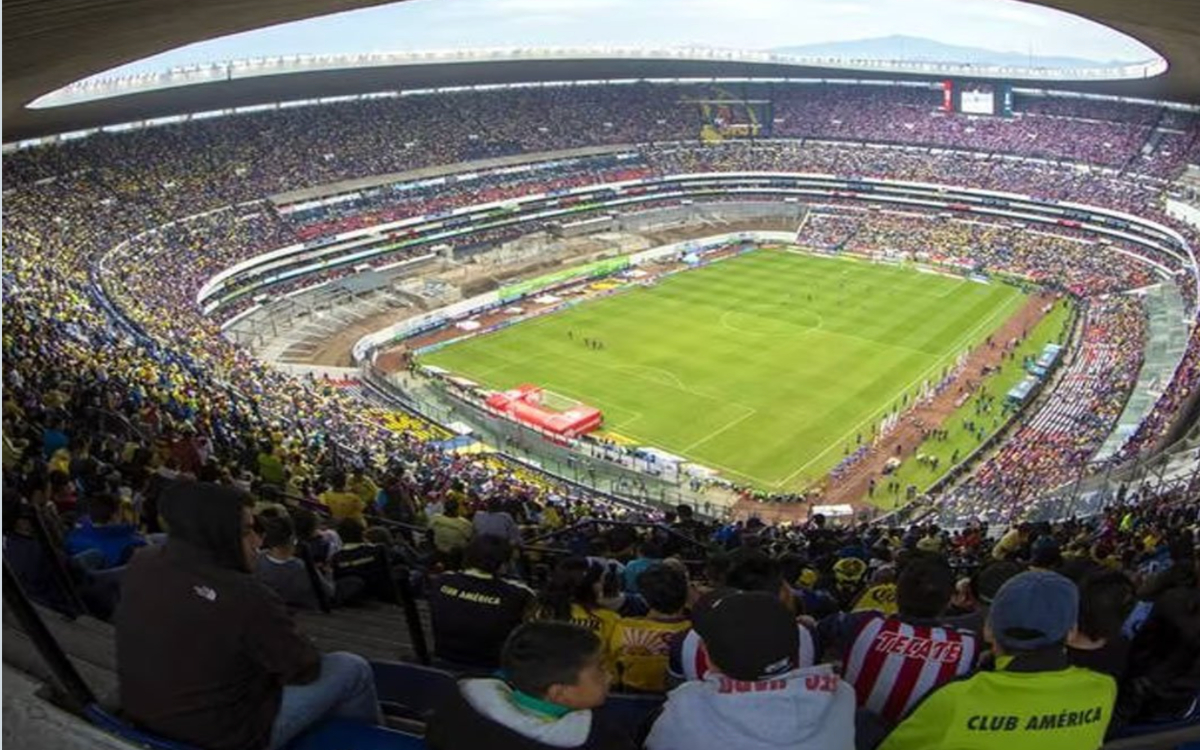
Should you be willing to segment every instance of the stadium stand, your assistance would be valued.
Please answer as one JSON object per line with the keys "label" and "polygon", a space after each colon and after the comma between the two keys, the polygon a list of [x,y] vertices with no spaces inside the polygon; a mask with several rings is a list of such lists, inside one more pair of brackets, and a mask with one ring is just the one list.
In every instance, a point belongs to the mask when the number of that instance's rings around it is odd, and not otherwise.
{"label": "stadium stand", "polygon": [[[196,304],[196,292],[213,273],[277,247],[383,221],[544,190],[656,175],[738,170],[821,171],[996,188],[1153,216],[1195,241],[1195,232],[1161,212],[1164,181],[1196,154],[1200,123],[1150,106],[1018,100],[1019,118],[995,123],[938,114],[930,91],[829,88],[780,92],[773,137],[789,140],[697,146],[695,114],[676,105],[677,88],[646,86],[465,93],[292,109],[98,136],[6,155],[4,317],[5,660],[60,686],[96,724],[135,742],[175,748],[194,737],[153,738],[120,711],[118,678],[123,584],[130,571],[189,542],[186,522],[171,522],[171,504],[195,481],[215,483],[248,498],[259,523],[290,517],[303,576],[319,606],[292,613],[244,569],[238,583],[273,606],[322,652],[346,651],[368,659],[387,728],[332,721],[299,738],[292,748],[421,746],[425,724],[483,689],[516,695],[517,714],[476,710],[475,730],[508,737],[529,715],[564,722],[562,707],[592,712],[617,748],[664,735],[650,729],[662,696],[572,693],[614,654],[631,651],[666,662],[680,613],[651,611],[633,571],[665,565],[688,578],[687,616],[730,677],[713,677],[721,693],[817,691],[848,694],[837,675],[795,663],[793,643],[742,677],[733,663],[761,658],[750,641],[728,647],[714,618],[730,589],[770,591],[799,625],[827,634],[846,615],[898,597],[889,626],[914,638],[890,650],[916,662],[937,661],[920,646],[951,626],[981,631],[1005,582],[1028,570],[1056,572],[1079,597],[1078,633],[1061,633],[1013,661],[1043,657],[1093,668],[1110,698],[1081,708],[1063,698],[1033,713],[1085,712],[1114,748],[1173,747],[1199,735],[1200,474],[1172,487],[1127,486],[1118,500],[1049,519],[1025,514],[1040,494],[1071,480],[1110,431],[1140,367],[1147,322],[1133,290],[1152,280],[1140,264],[1081,243],[1070,230],[1038,235],[1012,223],[971,224],[918,213],[863,216],[833,204],[817,210],[802,239],[816,247],[901,250],[938,260],[1021,274],[1083,300],[1078,348],[1054,392],[975,472],[940,498],[937,522],[891,519],[836,528],[819,516],[800,526],[701,519],[685,509],[639,508],[498,455],[462,455],[445,450],[446,427],[365,401],[344,384],[283,375],[229,341]],[[455,560],[434,546],[431,527],[451,500],[467,514],[508,514],[523,541],[507,572],[537,592],[522,620],[574,622],[531,654],[510,641],[500,661],[507,673],[551,672],[536,682],[486,683],[427,666],[439,638],[426,601],[445,575],[485,577],[481,570],[452,571]],[[500,155],[649,142],[625,165],[604,162],[525,178],[490,176],[483,185],[375,200],[299,218],[282,215],[267,197],[282,190]],[[1193,399],[1200,376],[1200,337],[1193,317],[1184,358],[1120,458],[1161,446]],[[904,570],[929,557],[943,558],[953,569],[954,590],[914,592]],[[909,712],[868,710],[879,702],[860,692],[853,700],[867,715],[858,737],[884,736]],[[323,585],[324,578],[361,579],[372,600],[346,604]],[[883,669],[873,689],[911,694],[920,671]],[[1006,673],[1011,652],[953,667],[976,677]],[[970,150],[957,153],[859,147],[812,138]],[[854,733],[853,710],[831,713],[823,730]],[[415,134],[403,149],[380,147],[390,131]],[[914,617],[909,596],[941,599]],[[816,638],[821,655],[835,660],[841,644]],[[550,606],[569,580],[569,608]],[[997,153],[1073,164],[993,159]],[[899,731],[889,747],[911,748]]]}

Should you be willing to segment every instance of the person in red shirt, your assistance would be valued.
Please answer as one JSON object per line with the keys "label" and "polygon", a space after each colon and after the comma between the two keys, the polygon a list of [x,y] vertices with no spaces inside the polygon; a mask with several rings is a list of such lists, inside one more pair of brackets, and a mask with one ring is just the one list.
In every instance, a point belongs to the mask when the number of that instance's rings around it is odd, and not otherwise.
{"label": "person in red shirt", "polygon": [[829,644],[841,664],[843,677],[854,686],[859,706],[872,712],[888,723],[895,723],[925,695],[937,686],[972,672],[979,653],[979,639],[976,633],[950,625],[942,616],[955,591],[955,575],[940,555],[913,559],[900,572],[897,584],[898,614],[889,616],[873,611],[835,614],[821,621],[819,629],[821,643]]}

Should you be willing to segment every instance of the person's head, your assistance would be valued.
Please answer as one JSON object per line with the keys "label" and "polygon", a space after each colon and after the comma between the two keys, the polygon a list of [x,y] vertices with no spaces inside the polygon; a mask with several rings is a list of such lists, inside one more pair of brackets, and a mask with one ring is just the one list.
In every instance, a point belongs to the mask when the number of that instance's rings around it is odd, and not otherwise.
{"label": "person's head", "polygon": [[592,564],[584,557],[568,557],[561,560],[554,570],[547,584],[542,600],[543,605],[555,619],[570,619],[571,604],[578,604],[590,608],[597,604],[601,578],[603,573],[602,566]]}
{"label": "person's head", "polygon": [[296,536],[294,526],[290,517],[282,514],[263,519],[262,523],[263,531],[263,546],[277,555],[291,556],[294,550],[296,542]]}
{"label": "person's head", "polygon": [[1007,581],[1000,589],[992,603],[985,626],[985,638],[995,644],[997,653],[1014,655],[1063,646],[1077,627],[1079,608],[1079,593],[1075,584],[1058,573],[1037,570],[1020,573]]}
{"label": "person's head", "polygon": [[536,621],[520,625],[507,638],[501,653],[501,668],[510,685],[521,692],[573,710],[591,709],[603,705],[608,695],[610,679],[603,662],[601,641],[592,631],[569,623],[550,621]]}
{"label": "person's head", "polygon": [[1063,560],[1059,543],[1051,536],[1041,536],[1036,539],[1031,546],[1031,554],[1030,563],[1032,567],[1047,570],[1056,570],[1061,567]]}
{"label": "person's head", "polygon": [[1124,622],[1136,603],[1133,582],[1121,571],[1099,571],[1086,576],[1079,585],[1079,631],[1089,638],[1095,640],[1110,640],[1119,636]]}
{"label": "person's head", "polygon": [[659,560],[664,557],[663,550],[663,546],[657,538],[651,536],[641,541],[638,546],[638,553],[641,558],[655,560]]}
{"label": "person's head", "polygon": [[332,488],[336,491],[345,491],[347,482],[347,478],[345,472],[337,471],[330,478]]}
{"label": "person's head", "polygon": [[732,562],[724,581],[726,587],[738,590],[763,592],[773,594],[790,607],[794,607],[792,592],[784,577],[779,563],[765,552],[756,549],[740,551],[731,556]]}
{"label": "person's head", "polygon": [[693,508],[690,505],[684,504],[676,505],[675,511],[679,521],[683,522],[692,521],[694,514]]}
{"label": "person's head", "polygon": [[366,529],[363,536],[366,542],[390,547],[394,545],[395,541],[393,536],[389,530],[382,527],[377,526]]}
{"label": "person's head", "polygon": [[318,520],[316,514],[307,508],[297,507],[289,510],[293,524],[296,537],[300,540],[305,540],[309,539],[316,533],[318,526]]}
{"label": "person's head", "polygon": [[956,580],[953,571],[946,561],[941,556],[917,556],[909,561],[900,572],[897,581],[897,605],[900,613],[908,616],[924,618],[933,618],[939,616],[945,609],[955,593]]}
{"label": "person's head", "polygon": [[362,544],[365,540],[365,528],[361,521],[350,516],[339,521],[336,527],[337,534],[344,543],[349,544]]}
{"label": "person's head", "polygon": [[996,561],[983,568],[974,574],[971,579],[971,592],[974,599],[985,606],[989,606],[1002,586],[1006,581],[1022,572],[1022,567],[1017,563],[1010,561]]}
{"label": "person's head", "polygon": [[650,565],[636,577],[638,589],[651,611],[664,615],[676,615],[682,612],[687,602],[688,594],[688,584],[686,576],[675,567],[660,563]]}
{"label": "person's head", "polygon": [[464,551],[463,561],[465,568],[478,570],[493,575],[497,574],[510,559],[512,555],[512,549],[510,543],[504,538],[492,535],[483,535],[473,538]]}
{"label": "person's head", "polygon": [[186,480],[174,483],[164,490],[161,500],[161,513],[168,526],[169,544],[182,544],[197,551],[220,567],[247,572],[251,571],[261,542],[260,530],[251,511],[251,498],[241,490],[227,486]]}
{"label": "person's head", "polygon": [[448,517],[457,517],[459,510],[459,501],[454,498],[449,498],[443,502],[443,514]]}
{"label": "person's head", "polygon": [[732,591],[718,597],[696,615],[694,623],[697,632],[703,639],[706,652],[717,670],[736,680],[755,681],[776,677],[795,669],[799,642],[798,632],[792,613],[771,593]]}
{"label": "person's head", "polygon": [[109,524],[113,522],[119,509],[119,500],[114,496],[106,493],[92,496],[88,500],[88,515],[93,525],[98,526]]}

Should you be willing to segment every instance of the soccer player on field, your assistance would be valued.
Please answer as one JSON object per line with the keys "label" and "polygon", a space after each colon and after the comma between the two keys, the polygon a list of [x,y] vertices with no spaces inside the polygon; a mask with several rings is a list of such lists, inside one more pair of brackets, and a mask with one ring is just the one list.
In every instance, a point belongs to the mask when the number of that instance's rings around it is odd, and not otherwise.
{"label": "soccer player on field", "polygon": [[896,591],[898,613],[892,616],[873,611],[834,614],[822,620],[819,626],[819,642],[830,645],[841,665],[844,678],[854,686],[859,706],[872,712],[888,723],[896,723],[925,695],[939,685],[970,673],[979,655],[979,641],[976,633],[947,625],[942,616],[955,591],[955,575],[942,557],[920,557],[908,563],[900,573]]}

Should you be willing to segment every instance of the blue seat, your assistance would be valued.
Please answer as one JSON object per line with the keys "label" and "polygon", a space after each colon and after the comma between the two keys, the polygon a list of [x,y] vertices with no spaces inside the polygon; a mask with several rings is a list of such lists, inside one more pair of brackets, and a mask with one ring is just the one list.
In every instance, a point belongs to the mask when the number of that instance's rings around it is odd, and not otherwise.
{"label": "blue seat", "polygon": [[97,704],[90,704],[84,708],[84,714],[88,721],[100,729],[131,743],[154,750],[199,750],[192,746],[158,737],[135,728],[121,719],[106,711]]}
{"label": "blue seat", "polygon": [[371,665],[374,672],[377,694],[384,713],[401,718],[425,722],[436,708],[456,689],[457,679],[454,674],[438,669],[404,662],[372,661]]}
{"label": "blue seat", "polygon": [[1153,722],[1125,727],[1117,734],[1117,738],[1136,737],[1187,728],[1194,726],[1200,729],[1200,695],[1196,695],[1189,708],[1174,719]]}
{"label": "blue seat", "polygon": [[418,736],[382,727],[369,725],[343,719],[328,719],[317,724],[287,745],[288,750],[424,750],[426,746],[423,740]]}

